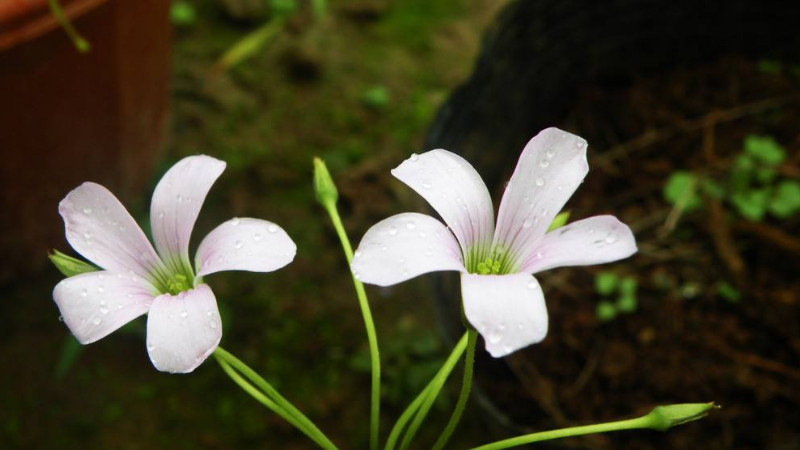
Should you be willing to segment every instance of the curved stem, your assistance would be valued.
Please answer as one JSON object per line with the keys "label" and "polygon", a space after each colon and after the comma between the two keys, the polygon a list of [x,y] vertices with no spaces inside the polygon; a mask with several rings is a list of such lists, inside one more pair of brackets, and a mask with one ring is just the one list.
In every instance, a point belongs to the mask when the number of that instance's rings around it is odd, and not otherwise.
{"label": "curved stem", "polygon": [[560,429],[534,433],[504,440],[477,447],[471,450],[498,450],[536,442],[574,436],[622,430],[633,429],[651,428],[651,424],[647,416],[619,421]]}
{"label": "curved stem", "polygon": [[471,327],[467,332],[468,339],[465,360],[463,379],[461,390],[456,406],[445,428],[433,446],[433,450],[441,450],[446,444],[454,431],[460,420],[466,405],[471,390],[475,351],[477,342],[478,331]]}
{"label": "curved stem", "polygon": [[[375,328],[365,290],[363,284],[351,274],[357,295],[367,335],[370,352],[371,366],[371,403],[370,426],[370,450],[378,449],[380,406],[380,382],[381,374],[379,350]],[[350,243],[334,202],[328,202],[323,204],[329,215],[339,238],[349,265],[353,257],[353,251]]]}
{"label": "curved stem", "polygon": [[[267,406],[299,429],[325,449],[335,449],[337,448],[313,422],[309,419],[275,389],[262,377],[243,362],[219,346],[213,353],[224,369],[226,367],[223,363],[245,376],[253,384],[265,394],[267,399],[272,401],[277,409]],[[228,370],[225,372],[244,389],[258,400],[262,401],[254,395],[234,378]],[[286,417],[287,415],[291,420]]]}
{"label": "curved stem", "polygon": [[468,331],[462,337],[443,365],[425,389],[423,398],[414,416],[412,421],[407,430],[400,445],[400,449],[404,450],[409,446],[421,424],[423,422],[439,393],[467,346],[468,338]]}

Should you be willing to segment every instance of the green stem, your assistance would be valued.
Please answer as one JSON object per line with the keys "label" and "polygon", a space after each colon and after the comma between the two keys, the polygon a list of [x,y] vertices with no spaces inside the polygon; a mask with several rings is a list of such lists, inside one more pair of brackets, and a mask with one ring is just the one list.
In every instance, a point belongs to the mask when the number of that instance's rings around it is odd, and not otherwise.
{"label": "green stem", "polygon": [[462,385],[461,390],[456,406],[450,419],[444,430],[437,440],[433,447],[433,450],[441,450],[446,444],[454,431],[460,420],[466,405],[471,390],[475,351],[477,342],[478,331],[470,327],[467,333],[468,338]]}
{"label": "green stem", "polygon": [[315,436],[310,435],[308,431],[290,415],[262,392],[246,380],[228,363],[223,359],[217,356],[216,360],[229,377],[238,385],[255,399],[274,412],[307,435],[313,440],[319,444]]}
{"label": "green stem", "polygon": [[[380,406],[380,384],[381,372],[379,351],[375,327],[366,294],[363,284],[351,274],[357,295],[367,335],[370,352],[371,366],[371,403],[370,426],[370,450],[378,449]],[[350,242],[340,218],[335,202],[324,202],[323,205],[327,211],[339,238],[349,265],[353,257],[353,252]]]}
{"label": "green stem", "polygon": [[[285,398],[262,377],[247,365],[230,353],[218,346],[214,353],[214,355],[221,364],[224,363],[239,372],[247,378],[259,389],[266,395],[266,398],[274,403],[275,408],[265,404],[267,406],[303,432],[323,448],[328,449],[336,449],[337,447],[321,432],[317,426]],[[255,397],[258,401],[262,401],[241,384],[226,370],[229,376],[249,393]]]}
{"label": "green stem", "polygon": [[[443,365],[425,389],[422,400],[404,436],[400,446],[401,450],[407,449],[445,383],[467,346],[469,331],[462,336],[462,337]],[[401,421],[398,421],[399,426]],[[405,424],[400,425],[405,426]]]}
{"label": "green stem", "polygon": [[58,0],[48,0],[48,2],[51,12],[62,27],[70,39],[77,50],[82,53],[87,53],[91,47],[88,41],[82,37],[78,31],[73,26],[64,12]]}

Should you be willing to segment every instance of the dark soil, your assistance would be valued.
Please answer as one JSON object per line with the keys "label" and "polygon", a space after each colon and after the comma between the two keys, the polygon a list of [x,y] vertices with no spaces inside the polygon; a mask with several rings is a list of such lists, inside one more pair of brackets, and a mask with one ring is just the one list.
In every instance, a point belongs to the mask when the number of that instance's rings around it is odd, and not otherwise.
{"label": "dark soil", "polygon": [[[617,419],[644,412],[657,404],[716,401],[722,408],[706,419],[666,432],[633,432],[583,438],[551,444],[555,447],[649,449],[695,448],[780,449],[800,448],[800,303],[798,214],[783,221],[768,217],[758,224],[739,217],[727,202],[706,198],[703,210],[677,215],[662,196],[662,189],[671,172],[685,169],[722,181],[748,134],[772,136],[787,149],[788,159],[778,168],[782,178],[800,179],[800,77],[788,67],[766,70],[766,64],[739,60],[722,61],[642,78],[616,87],[585,87],[561,126],[588,139],[590,174],[567,206],[574,220],[598,214],[614,214],[634,229],[640,251],[631,258],[608,266],[554,270],[541,275],[550,314],[550,333],[543,343],[518,352],[506,360],[510,370],[494,365],[480,376],[482,392],[521,430],[538,430]],[[593,274],[603,270],[636,277],[639,284],[638,309],[603,324],[594,313],[599,299],[593,288]],[[717,293],[721,283],[729,283],[741,292],[740,300],[733,303]]]}

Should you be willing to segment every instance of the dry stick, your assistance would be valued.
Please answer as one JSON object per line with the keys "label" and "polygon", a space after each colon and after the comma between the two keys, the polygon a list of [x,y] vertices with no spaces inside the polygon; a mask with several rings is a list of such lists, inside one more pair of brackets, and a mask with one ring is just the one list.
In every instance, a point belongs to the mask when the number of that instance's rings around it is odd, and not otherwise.
{"label": "dry stick", "polygon": [[714,111],[697,119],[684,121],[669,127],[648,131],[633,139],[614,147],[598,155],[594,163],[600,166],[609,167],[613,161],[634,152],[644,150],[659,142],[666,140],[680,133],[686,133],[699,130],[711,123],[721,124],[789,104],[800,101],[800,95],[770,98],[728,109]]}
{"label": "dry stick", "polygon": [[744,352],[734,349],[718,339],[708,341],[709,347],[726,356],[740,363],[764,370],[770,372],[781,374],[799,382],[800,380],[800,370],[777,361],[767,359],[758,355]]}
{"label": "dry stick", "polygon": [[736,229],[744,231],[755,235],[760,238],[769,242],[789,252],[800,254],[800,239],[792,236],[778,229],[762,223],[746,221],[740,221],[735,224]]}

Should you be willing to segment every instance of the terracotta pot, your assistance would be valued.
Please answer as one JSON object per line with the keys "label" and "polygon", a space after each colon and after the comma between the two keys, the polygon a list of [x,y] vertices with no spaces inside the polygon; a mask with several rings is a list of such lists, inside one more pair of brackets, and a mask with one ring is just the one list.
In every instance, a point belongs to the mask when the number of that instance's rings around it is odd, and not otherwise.
{"label": "terracotta pot", "polygon": [[0,172],[0,209],[4,220],[0,221],[0,282],[44,265],[48,248],[65,248],[62,223],[57,211],[58,201],[71,189],[87,179],[104,184],[122,197],[141,194],[163,141],[166,123],[170,58],[169,2],[157,0],[118,1],[112,0],[84,0],[62,1],[64,11],[92,47],[88,54],[79,54],[50,13],[45,0],[0,0]]}

